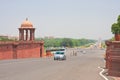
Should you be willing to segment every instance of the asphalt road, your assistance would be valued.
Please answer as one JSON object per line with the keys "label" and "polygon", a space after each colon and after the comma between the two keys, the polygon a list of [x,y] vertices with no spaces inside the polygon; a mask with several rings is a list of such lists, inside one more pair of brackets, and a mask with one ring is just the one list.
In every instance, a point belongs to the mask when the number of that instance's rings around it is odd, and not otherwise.
{"label": "asphalt road", "polygon": [[[104,50],[93,50],[85,49],[87,50],[75,49],[67,49],[67,60],[65,61],[55,61],[54,62],[53,57],[46,58],[28,59],[3,60],[0,61],[0,80],[104,80],[99,74],[100,70],[101,71],[98,67],[104,67],[105,63],[104,64],[103,54],[105,53]],[[74,54],[75,52],[77,55],[76,57]]]}

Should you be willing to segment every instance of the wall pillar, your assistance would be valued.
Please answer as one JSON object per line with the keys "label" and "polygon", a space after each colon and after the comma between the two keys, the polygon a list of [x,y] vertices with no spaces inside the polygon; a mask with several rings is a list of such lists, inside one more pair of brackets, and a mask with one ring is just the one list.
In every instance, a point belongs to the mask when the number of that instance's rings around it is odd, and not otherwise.
{"label": "wall pillar", "polygon": [[44,43],[42,43],[44,42],[40,43],[40,57],[43,57],[44,55]]}
{"label": "wall pillar", "polygon": [[120,77],[120,41],[106,41],[107,48],[106,51],[106,67],[108,70],[108,74],[111,76],[116,76]]}
{"label": "wall pillar", "polygon": [[17,59],[17,49],[18,43],[14,43],[13,46],[13,59]]}

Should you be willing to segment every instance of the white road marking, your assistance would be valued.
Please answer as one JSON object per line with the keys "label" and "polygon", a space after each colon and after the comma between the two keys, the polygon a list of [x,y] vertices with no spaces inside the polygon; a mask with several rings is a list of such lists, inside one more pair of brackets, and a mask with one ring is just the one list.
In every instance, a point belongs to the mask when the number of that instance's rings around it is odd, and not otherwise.
{"label": "white road marking", "polygon": [[98,68],[103,70],[98,74],[106,80],[110,80],[105,76],[104,77],[103,73],[105,70],[103,68],[99,67]]}

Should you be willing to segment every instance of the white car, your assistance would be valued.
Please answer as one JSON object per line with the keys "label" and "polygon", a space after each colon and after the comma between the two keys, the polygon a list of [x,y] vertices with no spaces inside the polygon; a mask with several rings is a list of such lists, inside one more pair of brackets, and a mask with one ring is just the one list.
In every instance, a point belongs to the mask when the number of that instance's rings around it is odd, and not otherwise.
{"label": "white car", "polygon": [[66,56],[64,51],[56,51],[58,52],[54,53],[54,60],[66,60]]}

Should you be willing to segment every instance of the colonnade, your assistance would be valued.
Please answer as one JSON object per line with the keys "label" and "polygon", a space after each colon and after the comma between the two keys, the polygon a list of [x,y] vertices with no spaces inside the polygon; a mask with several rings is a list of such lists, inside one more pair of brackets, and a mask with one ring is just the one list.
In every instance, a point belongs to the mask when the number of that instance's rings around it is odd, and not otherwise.
{"label": "colonnade", "polygon": [[30,28],[26,29],[22,28],[19,28],[19,40],[22,41],[33,41],[35,38],[34,34],[35,36],[35,28]]}

